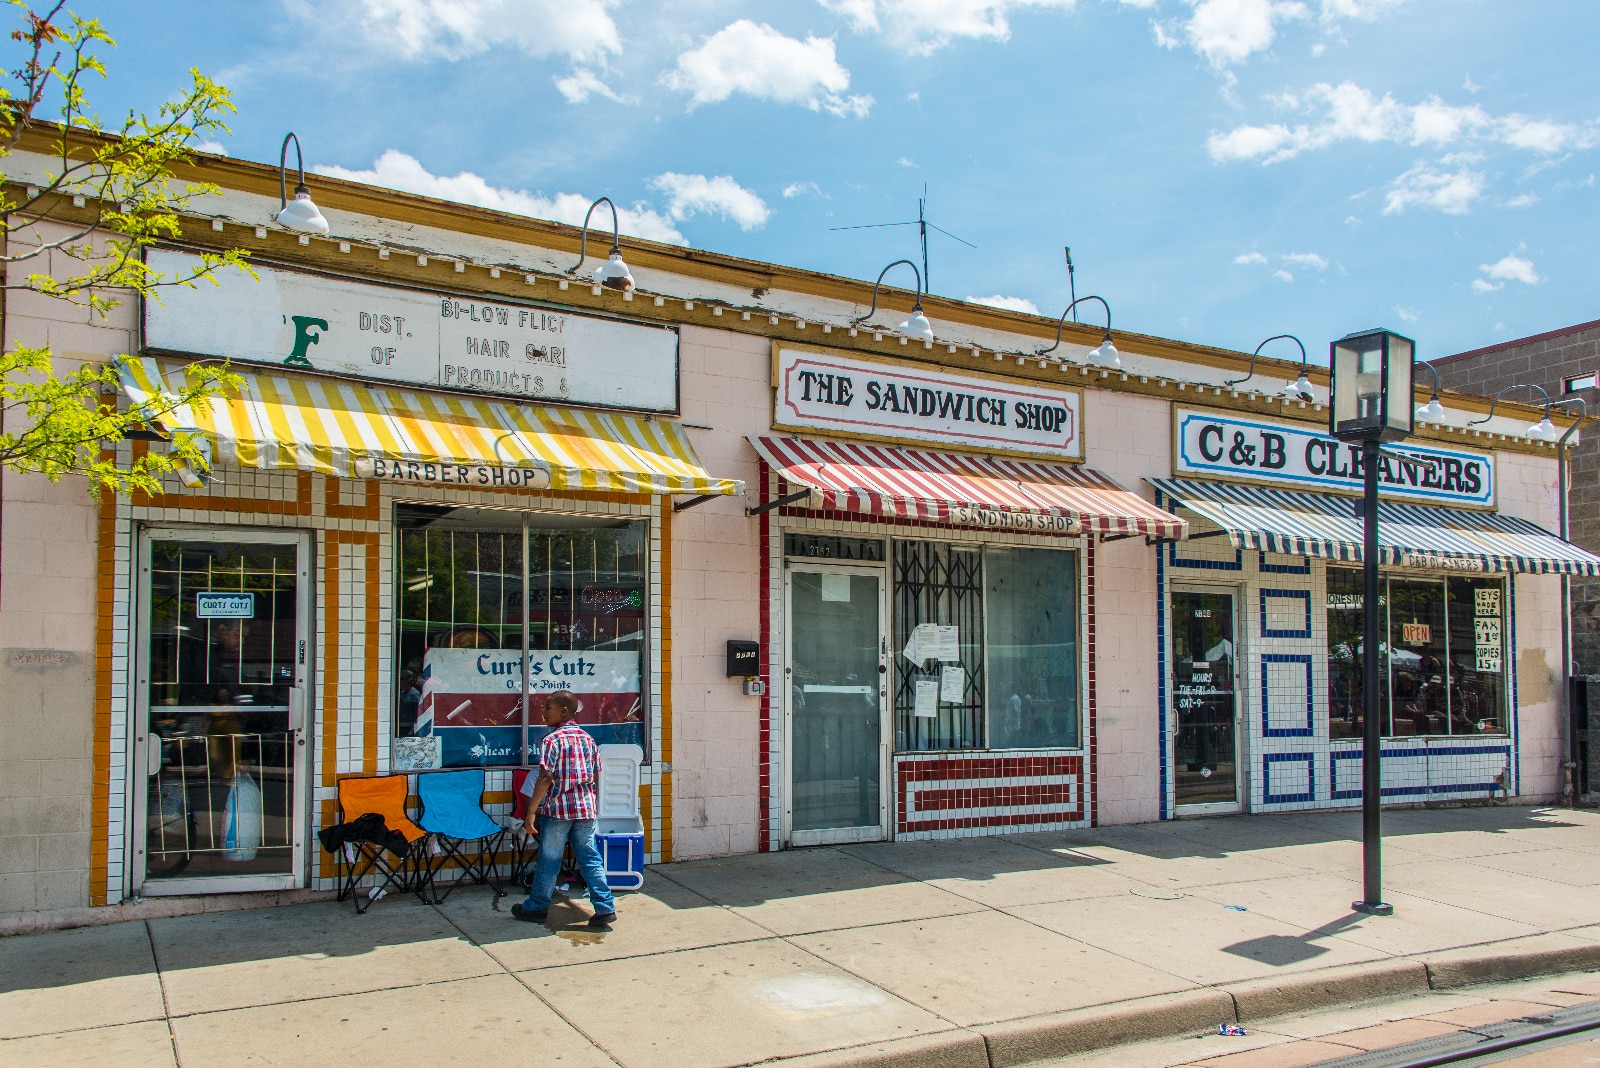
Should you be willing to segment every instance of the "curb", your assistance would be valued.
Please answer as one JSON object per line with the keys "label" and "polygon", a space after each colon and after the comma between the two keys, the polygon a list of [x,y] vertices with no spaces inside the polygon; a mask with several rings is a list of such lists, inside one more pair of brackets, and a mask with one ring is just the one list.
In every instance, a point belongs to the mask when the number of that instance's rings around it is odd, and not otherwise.
{"label": "curb", "polygon": [[1215,1028],[1219,1022],[1239,1023],[1486,982],[1600,968],[1600,944],[1445,959],[1405,958],[1338,967],[1141,998],[1130,1001],[1023,1018],[928,1035],[843,1048],[823,1053],[760,1062],[782,1068],[1010,1068],[1141,1041],[1175,1037]]}

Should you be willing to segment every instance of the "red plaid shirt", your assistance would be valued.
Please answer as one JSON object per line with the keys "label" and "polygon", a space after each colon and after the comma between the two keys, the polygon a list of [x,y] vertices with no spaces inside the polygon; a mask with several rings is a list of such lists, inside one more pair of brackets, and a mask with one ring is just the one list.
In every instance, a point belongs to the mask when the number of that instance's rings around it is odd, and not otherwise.
{"label": "red plaid shirt", "polygon": [[[538,811],[539,815],[561,820],[598,819],[596,785],[599,767],[598,749],[591,736],[573,721],[569,721],[548,734],[541,743],[540,768],[551,775],[552,784]],[[537,778],[530,776],[524,787],[530,797]]]}

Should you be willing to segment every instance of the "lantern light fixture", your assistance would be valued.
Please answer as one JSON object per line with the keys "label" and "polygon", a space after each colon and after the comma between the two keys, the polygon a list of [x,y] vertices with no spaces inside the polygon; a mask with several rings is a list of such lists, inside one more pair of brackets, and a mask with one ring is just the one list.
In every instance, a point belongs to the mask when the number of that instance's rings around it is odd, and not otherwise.
{"label": "lantern light fixture", "polygon": [[1062,313],[1058,320],[1058,330],[1054,343],[1047,347],[1036,350],[1035,356],[1044,356],[1056,350],[1060,345],[1065,322],[1067,317],[1078,304],[1090,301],[1098,301],[1106,313],[1106,328],[1101,344],[1088,352],[1088,356],[1091,361],[1103,367],[1114,368],[1121,368],[1120,356],[1112,340],[1112,315],[1108,303],[1099,295],[1087,295],[1083,297],[1074,299]]}
{"label": "lantern light fixture", "polygon": [[[303,156],[297,136],[291,131],[285,137],[280,152],[280,209],[273,218],[285,228],[299,233],[325,235],[330,231],[329,223],[311,199],[305,180]],[[287,148],[292,140],[296,149],[298,178],[293,200],[289,200],[287,190]]]}
{"label": "lantern light fixture", "polygon": [[883,277],[894,267],[903,264],[912,268],[916,280],[915,302],[910,316],[895,328],[902,337],[930,342],[934,339],[934,331],[923,310],[921,299],[923,294],[921,273],[911,260],[901,259],[888,264],[880,273],[874,287],[871,307],[867,313],[851,321],[852,328],[862,324],[876,313],[879,293]]}
{"label": "lantern light fixture", "polygon": [[591,277],[596,284],[604,288],[619,292],[627,292],[634,289],[635,283],[630,271],[622,257],[620,247],[620,228],[618,214],[614,204],[609,198],[602,196],[590,204],[585,216],[582,230],[579,261],[566,270],[568,275],[575,275],[581,268],[586,257],[587,241],[592,213],[602,202],[609,207],[613,218],[613,243],[607,260],[594,270]]}
{"label": "lantern light fixture", "polygon": [[1378,328],[1350,334],[1330,344],[1330,366],[1333,386],[1330,401],[1330,435],[1343,441],[1393,442],[1410,436],[1414,426],[1414,340]]}
{"label": "lantern light fixture", "polygon": [[1252,378],[1259,354],[1267,344],[1277,340],[1292,340],[1299,347],[1301,355],[1301,363],[1298,377],[1296,381],[1287,385],[1281,392],[1285,399],[1294,400],[1313,401],[1315,397],[1312,384],[1307,376],[1307,353],[1304,345],[1296,336],[1285,334],[1270,337],[1261,342],[1255,349],[1245,376],[1222,383],[1223,389],[1236,387]]}

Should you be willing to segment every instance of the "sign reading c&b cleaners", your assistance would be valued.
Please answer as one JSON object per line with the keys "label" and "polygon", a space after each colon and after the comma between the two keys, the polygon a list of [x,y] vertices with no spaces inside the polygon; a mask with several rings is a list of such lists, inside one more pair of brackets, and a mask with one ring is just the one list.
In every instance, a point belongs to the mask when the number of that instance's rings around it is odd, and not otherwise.
{"label": "sign reading c&b cleaners", "polygon": [[[1317,488],[1360,493],[1363,479],[1359,443],[1343,443],[1303,423],[1265,420],[1179,407],[1175,409],[1175,475],[1223,476],[1295,488]],[[1383,497],[1459,505],[1494,506],[1496,498],[1494,457],[1490,454],[1402,443],[1385,446],[1379,473],[1380,492]],[[1410,464],[1395,456],[1416,460]]]}
{"label": "sign reading c&b cleaners", "polygon": [[1059,460],[1077,460],[1083,457],[1081,393],[1071,388],[956,374],[913,365],[872,362],[829,353],[783,347],[777,351],[774,427],[955,446],[972,450],[1035,454]]}

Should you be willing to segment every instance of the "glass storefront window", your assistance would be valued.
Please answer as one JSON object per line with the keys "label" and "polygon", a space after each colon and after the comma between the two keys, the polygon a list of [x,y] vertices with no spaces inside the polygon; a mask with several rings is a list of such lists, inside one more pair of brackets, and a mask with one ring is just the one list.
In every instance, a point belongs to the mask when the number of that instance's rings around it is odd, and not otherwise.
{"label": "glass storefront window", "polygon": [[[1385,575],[1380,578],[1380,610],[1388,636],[1380,663],[1383,707],[1379,709],[1384,736],[1443,736],[1505,733],[1504,640],[1502,617],[1505,583],[1499,578],[1440,577]],[[1362,574],[1358,569],[1327,568],[1327,624],[1330,736],[1336,739],[1362,736]]]}
{"label": "glass storefront window", "polygon": [[1047,549],[993,548],[985,552],[989,736],[990,748],[1076,747],[1079,736],[1078,603],[1075,553]]}
{"label": "glass storefront window", "polygon": [[[1078,587],[1078,554],[1068,550],[979,546],[900,540],[893,545],[896,748],[905,751],[1078,747],[1081,743]],[[942,660],[913,645],[916,634],[935,635],[918,627],[953,628],[958,660]]]}
{"label": "glass storefront window", "polygon": [[[574,690],[580,701],[579,723],[602,743],[623,742],[644,746],[642,671],[646,618],[646,522],[401,504],[397,507],[399,612],[394,713],[395,765],[410,768],[514,765],[527,763],[522,742],[535,748],[546,731],[541,718],[546,693],[560,689]],[[529,707],[523,708],[523,629],[527,627]]]}

